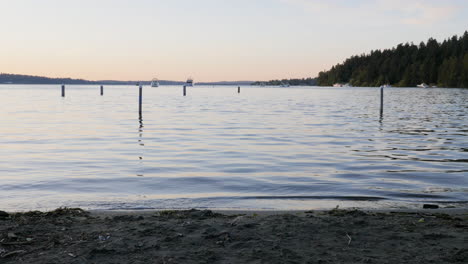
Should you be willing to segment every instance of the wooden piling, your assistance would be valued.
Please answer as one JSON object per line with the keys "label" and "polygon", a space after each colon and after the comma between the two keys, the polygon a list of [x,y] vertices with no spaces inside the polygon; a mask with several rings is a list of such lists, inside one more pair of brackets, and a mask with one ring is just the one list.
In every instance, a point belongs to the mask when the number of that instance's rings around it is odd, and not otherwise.
{"label": "wooden piling", "polygon": [[139,114],[141,117],[142,113],[142,85],[140,85],[139,88]]}
{"label": "wooden piling", "polygon": [[240,86],[238,86],[238,93],[240,93]]}
{"label": "wooden piling", "polygon": [[183,86],[183,96],[186,96],[186,86]]}
{"label": "wooden piling", "polygon": [[61,87],[61,96],[64,97],[65,97],[65,85],[62,84]]}
{"label": "wooden piling", "polygon": [[383,110],[384,98],[384,88],[382,85],[380,88],[380,116],[384,115],[383,114]]}
{"label": "wooden piling", "polygon": [[101,85],[100,88],[100,95],[103,96],[103,91],[104,93],[103,86],[104,85]]}

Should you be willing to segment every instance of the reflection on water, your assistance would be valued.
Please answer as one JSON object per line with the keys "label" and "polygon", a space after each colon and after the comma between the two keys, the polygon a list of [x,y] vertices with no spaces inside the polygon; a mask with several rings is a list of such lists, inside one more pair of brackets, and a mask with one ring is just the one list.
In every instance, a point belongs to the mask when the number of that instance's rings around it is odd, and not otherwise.
{"label": "reflection on water", "polygon": [[16,210],[54,208],[60,206],[79,206],[87,208],[198,208],[305,209],[340,205],[386,207],[428,202],[464,206],[468,203],[467,134],[468,91],[461,89],[416,89],[390,88],[385,90],[385,113],[381,113],[379,88],[264,88],[245,87],[240,95],[235,87],[192,87],[185,98],[180,93],[180,87],[144,88],[143,113],[137,117],[138,87],[109,86],[104,96],[95,96],[95,87],[67,86],[67,97],[61,101],[59,86],[0,86],[0,118],[2,122],[0,142],[0,209]]}
{"label": "reflection on water", "polygon": [[[142,112],[139,112],[139,127],[138,131],[139,133],[139,137],[138,142],[141,147],[142,151],[140,157],[139,155],[140,164],[140,168],[144,168],[143,160],[144,154],[144,148],[145,146],[143,142],[143,130],[144,126],[143,123]],[[141,172],[137,173],[137,176],[141,177],[145,176],[144,175],[143,171],[139,171]]]}

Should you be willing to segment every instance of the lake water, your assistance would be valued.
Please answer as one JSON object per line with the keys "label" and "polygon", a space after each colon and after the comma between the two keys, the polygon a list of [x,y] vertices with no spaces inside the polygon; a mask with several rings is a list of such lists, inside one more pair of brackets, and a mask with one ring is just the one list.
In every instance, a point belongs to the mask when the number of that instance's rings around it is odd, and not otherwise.
{"label": "lake water", "polygon": [[391,88],[385,90],[385,105],[383,117],[379,113],[379,89],[374,88],[264,87],[242,87],[239,95],[236,87],[187,87],[187,97],[182,97],[182,87],[171,86],[155,88],[143,87],[143,119],[138,116],[138,88],[133,86],[105,86],[104,96],[99,96],[99,86],[67,86],[65,99],[61,97],[59,85],[0,85],[0,210],[54,209],[60,206],[77,206],[88,209],[212,208],[217,209],[305,209],[355,206],[376,208],[413,207],[426,203],[438,203],[444,206],[468,207],[468,89],[437,89]]}

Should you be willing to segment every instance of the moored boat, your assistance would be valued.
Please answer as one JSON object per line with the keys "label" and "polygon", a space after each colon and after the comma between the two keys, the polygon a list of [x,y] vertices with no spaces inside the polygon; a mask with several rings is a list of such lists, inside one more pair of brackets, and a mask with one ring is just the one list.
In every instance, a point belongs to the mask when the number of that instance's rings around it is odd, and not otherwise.
{"label": "moored boat", "polygon": [[155,79],[152,79],[151,83],[151,87],[159,87],[159,80],[157,78],[153,78]]}
{"label": "moored boat", "polygon": [[193,78],[189,77],[191,78],[188,78],[185,85],[188,86],[194,86],[194,82]]}
{"label": "moored boat", "polygon": [[335,87],[354,87],[349,83],[336,83],[332,86]]}

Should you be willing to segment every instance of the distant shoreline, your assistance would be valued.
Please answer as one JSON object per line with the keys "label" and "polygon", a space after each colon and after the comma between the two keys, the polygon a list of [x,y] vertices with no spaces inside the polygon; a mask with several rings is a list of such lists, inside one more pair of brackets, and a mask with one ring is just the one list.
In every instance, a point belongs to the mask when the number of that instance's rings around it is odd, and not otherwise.
{"label": "distant shoreline", "polygon": [[[30,84],[35,85],[46,84],[57,85],[64,84],[69,85],[73,84],[80,85],[135,85],[139,83],[143,85],[150,85],[152,81],[135,81],[131,80],[127,81],[105,80],[101,80],[93,81],[81,79],[63,78],[52,78],[40,76],[36,76],[17,74],[12,74],[0,73],[0,84],[12,84],[25,85]],[[217,82],[199,82],[196,84],[203,85],[249,85],[255,82],[253,81],[219,81]],[[185,81],[158,80],[160,85],[181,85],[185,84]]]}

